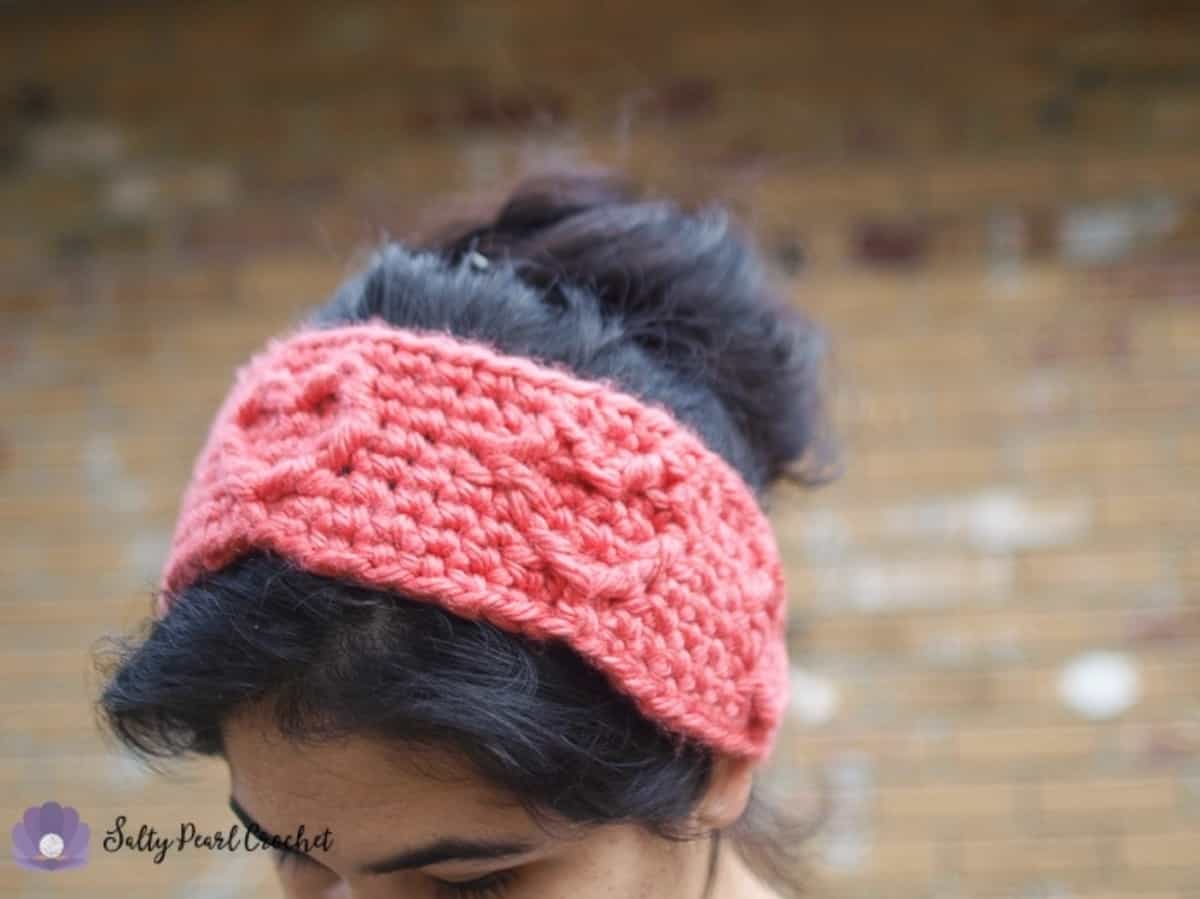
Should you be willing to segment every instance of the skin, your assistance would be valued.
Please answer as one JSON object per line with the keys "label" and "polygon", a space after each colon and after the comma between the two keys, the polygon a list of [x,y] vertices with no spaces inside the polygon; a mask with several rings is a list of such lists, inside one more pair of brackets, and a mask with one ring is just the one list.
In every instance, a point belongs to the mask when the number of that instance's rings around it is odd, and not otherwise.
{"label": "skin", "polygon": [[[708,837],[678,844],[652,836],[629,824],[584,828],[560,823],[549,836],[521,809],[448,754],[395,748],[370,738],[353,738],[309,746],[291,744],[274,728],[263,706],[248,706],[224,727],[225,757],[230,769],[233,802],[251,821],[269,834],[294,835],[302,824],[309,838],[328,828],[333,838],[329,850],[313,849],[310,859],[284,856],[277,867],[287,899],[569,899],[701,899],[711,847]],[[733,824],[747,803],[752,779],[752,762],[722,758],[717,764],[712,788],[694,811],[693,822],[708,830]],[[494,858],[452,857],[386,873],[366,873],[363,868],[443,837],[471,840],[527,841],[532,847],[518,854]],[[749,871],[728,838],[722,840],[711,899],[780,899]],[[452,886],[510,869],[517,876],[508,884],[460,894]]]}

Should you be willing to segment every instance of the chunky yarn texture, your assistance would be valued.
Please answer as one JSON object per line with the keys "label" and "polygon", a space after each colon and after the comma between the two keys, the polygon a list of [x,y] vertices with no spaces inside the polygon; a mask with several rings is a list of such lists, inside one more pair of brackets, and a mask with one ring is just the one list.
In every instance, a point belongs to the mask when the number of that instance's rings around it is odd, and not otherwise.
{"label": "chunky yarn texture", "polygon": [[601,382],[441,332],[406,331],[374,317],[369,322],[323,329],[304,327],[274,338],[237,373],[193,467],[162,578],[157,614],[166,615],[189,583],[252,549],[272,550],[312,572],[393,590],[537,640],[562,639],[597,668],[650,719],[732,755],[763,757],[772,749],[788,694],[785,585],[773,529],[740,475],[669,412]]}

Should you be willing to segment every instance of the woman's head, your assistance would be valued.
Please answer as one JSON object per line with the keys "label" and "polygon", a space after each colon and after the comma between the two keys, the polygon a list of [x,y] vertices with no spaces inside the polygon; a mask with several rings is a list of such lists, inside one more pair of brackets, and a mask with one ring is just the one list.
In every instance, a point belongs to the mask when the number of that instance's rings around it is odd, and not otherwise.
{"label": "woman's head", "polygon": [[[438,881],[494,880],[473,895],[550,896],[649,895],[695,899],[720,885],[710,878],[707,844],[688,838],[728,830],[751,847],[756,806],[749,763],[664,727],[615,682],[565,642],[533,640],[479,616],[462,616],[420,597],[309,569],[289,555],[251,546],[225,564],[188,579],[142,641],[122,647],[100,705],[110,726],[128,745],[152,757],[198,753],[225,756],[237,806],[271,833],[329,827],[334,848],[282,869],[292,896],[456,895]],[[822,347],[819,330],[773,297],[758,258],[718,209],[689,213],[667,202],[640,202],[621,183],[603,176],[564,176],[527,181],[493,220],[467,225],[418,250],[388,245],[305,324],[333,330],[369,320],[486,343],[501,353],[567,369],[669,410],[760,499],[771,482],[786,474],[819,484],[829,454],[817,385]],[[524,855],[441,862],[369,877],[358,869],[437,838],[531,842]]]}

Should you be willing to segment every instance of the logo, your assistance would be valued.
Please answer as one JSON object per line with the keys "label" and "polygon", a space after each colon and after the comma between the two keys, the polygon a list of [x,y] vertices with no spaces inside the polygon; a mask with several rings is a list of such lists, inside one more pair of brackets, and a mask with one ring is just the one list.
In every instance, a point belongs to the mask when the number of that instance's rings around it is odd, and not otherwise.
{"label": "logo", "polygon": [[82,822],[76,809],[49,800],[42,805],[28,808],[12,830],[12,856],[19,865],[36,870],[56,870],[87,865],[90,827]]}

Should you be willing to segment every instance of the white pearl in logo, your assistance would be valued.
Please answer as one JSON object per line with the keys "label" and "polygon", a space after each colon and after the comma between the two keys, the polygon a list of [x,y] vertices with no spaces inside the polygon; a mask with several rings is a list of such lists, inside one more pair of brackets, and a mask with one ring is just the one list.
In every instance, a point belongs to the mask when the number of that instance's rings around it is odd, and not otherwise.
{"label": "white pearl in logo", "polygon": [[788,713],[807,725],[820,725],[828,722],[834,717],[838,709],[840,697],[836,686],[829,678],[809,672],[793,666],[790,671],[790,693],[788,707]]}
{"label": "white pearl in logo", "polygon": [[40,854],[44,857],[54,859],[60,857],[64,850],[64,841],[60,835],[53,833],[47,833],[40,840],[38,845]]}

